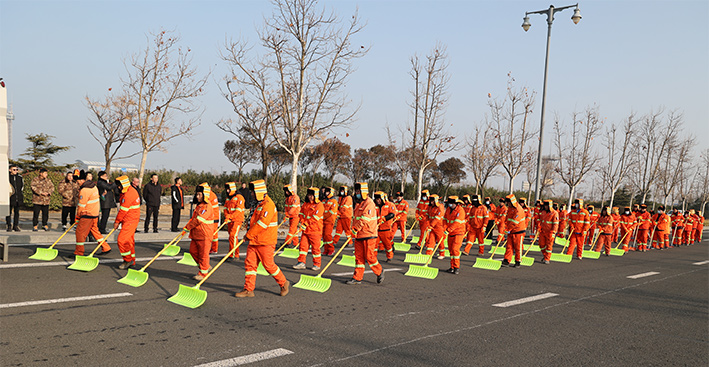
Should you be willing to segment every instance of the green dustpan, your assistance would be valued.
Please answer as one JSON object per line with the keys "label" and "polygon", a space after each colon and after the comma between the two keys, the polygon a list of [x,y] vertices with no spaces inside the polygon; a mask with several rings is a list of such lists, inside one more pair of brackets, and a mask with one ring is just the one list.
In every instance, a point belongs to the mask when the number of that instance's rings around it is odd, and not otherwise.
{"label": "green dustpan", "polygon": [[300,254],[299,248],[286,248],[277,256],[288,258],[297,258],[301,255]]}
{"label": "green dustpan", "polygon": [[432,268],[427,265],[420,265],[410,264],[408,271],[403,275],[422,278],[429,279],[434,279],[437,277],[439,270],[438,268]]}
{"label": "green dustpan", "polygon": [[521,260],[520,264],[523,266],[531,266],[534,264],[535,260],[535,259],[531,257],[524,256],[520,258],[522,259]]}
{"label": "green dustpan", "polygon": [[410,240],[410,243],[418,243],[419,239],[419,237],[417,236],[412,236]]}
{"label": "green dustpan", "polygon": [[342,255],[342,256],[341,260],[336,264],[338,265],[350,267],[355,267],[355,256],[351,255]]}
{"label": "green dustpan", "polygon": [[51,248],[37,248],[35,254],[29,257],[29,259],[45,261],[50,261],[54,259],[55,259],[58,254],[58,250]]}
{"label": "green dustpan", "polygon": [[601,254],[601,252],[594,251],[590,250],[584,250],[582,254],[583,259],[584,258],[595,259],[599,259]]}
{"label": "green dustpan", "polygon": [[410,250],[411,246],[412,245],[401,242],[394,242],[394,250],[396,251],[403,252],[407,252]]}
{"label": "green dustpan", "polygon": [[430,257],[430,255],[422,254],[411,254],[407,253],[404,262],[409,263],[417,263],[424,264],[428,262]]}
{"label": "green dustpan", "polygon": [[560,262],[570,263],[572,259],[572,255],[562,254],[557,253],[553,253],[549,256],[551,261]]}
{"label": "green dustpan", "polygon": [[268,273],[263,265],[263,263],[259,262],[259,264],[257,268],[257,274],[260,275],[265,276],[269,276],[270,274]]}
{"label": "green dustpan", "polygon": [[181,259],[176,263],[190,266],[198,266],[198,265],[189,252],[184,252],[183,255],[182,259]]}
{"label": "green dustpan", "polygon": [[171,245],[167,244],[163,246],[168,248],[163,252],[164,255],[169,256],[175,256],[179,254],[181,250],[181,248],[180,247],[176,245]]}
{"label": "green dustpan", "polygon": [[207,297],[207,292],[199,289],[199,285],[192,287],[186,286],[182,284],[179,284],[179,288],[177,293],[167,300],[179,305],[190,308],[198,308],[206,301]]}
{"label": "green dustpan", "polygon": [[148,273],[142,270],[128,269],[127,275],[117,281],[117,282],[128,285],[134,287],[139,287],[145,284],[149,277]]}
{"label": "green dustpan", "polygon": [[609,254],[615,256],[622,256],[625,254],[625,250],[615,248],[610,250]]}
{"label": "green dustpan", "polygon": [[501,267],[502,262],[498,260],[487,259],[483,258],[477,258],[475,262],[472,267],[477,268],[489,270],[499,270]]}
{"label": "green dustpan", "polygon": [[326,278],[322,278],[320,275],[316,276],[312,276],[301,274],[299,282],[293,285],[293,287],[308,290],[314,291],[322,293],[326,292],[330,288],[331,284],[331,279]]}

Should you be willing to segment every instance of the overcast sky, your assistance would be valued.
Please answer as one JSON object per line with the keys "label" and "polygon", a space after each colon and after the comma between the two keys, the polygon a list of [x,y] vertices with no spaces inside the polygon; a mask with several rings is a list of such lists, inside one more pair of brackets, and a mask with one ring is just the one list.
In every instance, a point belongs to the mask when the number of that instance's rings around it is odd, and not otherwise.
{"label": "overcast sky", "polygon": [[[179,31],[183,45],[192,49],[195,65],[203,72],[212,71],[206,94],[199,100],[205,111],[194,139],[175,139],[167,152],[149,153],[147,168],[229,171],[234,168],[221,151],[223,142],[229,138],[213,124],[220,119],[233,116],[228,104],[218,93],[217,84],[227,71],[217,55],[227,37],[240,37],[256,42],[255,29],[271,11],[271,4],[265,1],[0,1],[0,77],[4,78],[16,119],[13,128],[13,158],[26,149],[25,135],[43,132],[56,136],[55,143],[75,147],[57,157],[57,161],[102,160],[101,147],[90,137],[86,126],[89,115],[83,96],[102,99],[110,88],[120,88],[120,77],[127,75],[122,60],[146,46],[146,33],[164,28]],[[519,84],[538,92],[534,123],[539,124],[546,35],[546,16],[531,15],[532,28],[526,33],[521,28],[524,12],[546,9],[550,2],[534,1],[322,1],[323,5],[348,18],[356,9],[368,24],[354,42],[371,47],[371,51],[356,63],[357,71],[352,75],[345,92],[362,107],[351,129],[334,132],[339,138],[355,148],[387,143],[382,125],[403,125],[412,118],[406,102],[410,99],[409,59],[413,54],[426,55],[438,41],[446,45],[450,56],[450,101],[445,117],[455,135],[465,136],[486,114],[488,93],[494,97],[503,94],[510,71]],[[571,20],[572,8],[558,13],[553,24],[548,85],[545,153],[551,152],[551,119],[556,113],[563,117],[596,103],[607,123],[618,123],[632,111],[642,114],[661,107],[684,111],[686,131],[699,137],[709,137],[709,1],[696,1],[583,1],[579,5],[583,19],[575,26]],[[707,143],[701,140],[696,155]],[[139,156],[126,162],[139,164]]]}

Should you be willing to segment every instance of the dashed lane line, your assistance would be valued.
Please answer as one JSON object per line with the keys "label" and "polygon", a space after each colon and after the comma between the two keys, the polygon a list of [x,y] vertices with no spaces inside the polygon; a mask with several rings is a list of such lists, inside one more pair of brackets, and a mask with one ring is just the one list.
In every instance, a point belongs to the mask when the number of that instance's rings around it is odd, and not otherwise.
{"label": "dashed lane line", "polygon": [[657,272],[645,272],[647,273],[643,273],[634,275],[627,276],[627,278],[632,279],[637,279],[641,278],[656,275],[661,273]]}
{"label": "dashed lane line", "polygon": [[546,293],[533,296],[527,297],[515,300],[505,302],[496,304],[492,306],[504,308],[513,306],[521,304],[535,301],[553,297],[558,296],[558,294],[554,293]]}
{"label": "dashed lane line", "polygon": [[277,348],[269,351],[242,356],[234,358],[217,361],[199,365],[194,367],[229,367],[238,366],[251,363],[288,355],[295,353],[289,350],[281,348]]}
{"label": "dashed lane line", "polygon": [[19,307],[40,305],[70,302],[76,302],[81,301],[103,299],[121,297],[132,296],[132,293],[127,292],[119,293],[76,297],[55,299],[54,299],[13,303],[0,304],[0,309]]}
{"label": "dashed lane line", "polygon": [[696,262],[692,264],[694,265],[702,265],[709,264],[709,260],[704,260],[706,261]]}

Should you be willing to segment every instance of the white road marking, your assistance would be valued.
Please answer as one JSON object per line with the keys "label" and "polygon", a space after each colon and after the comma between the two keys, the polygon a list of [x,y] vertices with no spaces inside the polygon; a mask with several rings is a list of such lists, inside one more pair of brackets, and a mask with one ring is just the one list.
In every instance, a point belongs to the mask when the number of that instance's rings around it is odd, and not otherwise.
{"label": "white road marking", "polygon": [[492,305],[496,307],[500,307],[504,308],[521,304],[530,302],[558,296],[558,294],[552,293],[546,293],[538,295],[527,297],[515,300],[505,302]]}
{"label": "white road marking", "polygon": [[276,349],[264,352],[252,354],[225,360],[217,361],[199,365],[194,367],[227,367],[238,366],[251,363],[265,360],[287,355],[295,353],[289,350],[281,348]]}
{"label": "white road marking", "polygon": [[[333,276],[344,276],[351,275],[354,273],[354,269],[353,271],[340,273],[336,273],[330,274]],[[385,272],[392,271],[399,271],[403,269],[399,268],[387,268],[382,270]],[[371,270],[366,270],[365,269],[364,274],[370,274],[374,272]]]}
{"label": "white road marking", "polygon": [[654,275],[661,274],[658,272],[648,272],[644,273],[634,275],[628,276],[627,277],[627,278],[632,279],[636,279]]}
{"label": "white road marking", "polygon": [[[72,264],[73,260],[70,261],[65,260],[61,261],[41,262],[26,263],[10,264],[4,264],[0,265],[0,269],[21,268],[27,268],[53,266],[67,266]],[[124,261],[121,259],[100,259],[99,263],[105,264],[116,263],[121,263]],[[182,254],[178,256],[162,256],[155,260],[178,260],[182,258]],[[152,259],[152,257],[143,257],[139,258],[135,258],[137,262],[146,262]],[[210,257],[218,257],[220,258],[226,255],[226,253],[222,254],[211,254]],[[245,257],[247,253],[240,253],[240,257]]]}
{"label": "white road marking", "polygon": [[693,265],[702,265],[709,264],[709,260],[705,260],[707,261],[704,261],[693,263]]}
{"label": "white road marking", "polygon": [[35,301],[21,302],[16,303],[0,304],[0,309],[8,308],[29,306],[49,304],[69,302],[75,302],[80,301],[101,299],[121,297],[132,296],[132,293],[126,292],[118,293],[98,295],[77,297],[55,299]]}

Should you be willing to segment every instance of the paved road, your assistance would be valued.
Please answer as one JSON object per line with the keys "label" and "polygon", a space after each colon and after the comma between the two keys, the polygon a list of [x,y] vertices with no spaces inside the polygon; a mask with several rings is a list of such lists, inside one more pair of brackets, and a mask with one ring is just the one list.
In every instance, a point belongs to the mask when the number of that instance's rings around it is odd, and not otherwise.
{"label": "paved road", "polygon": [[[225,263],[202,288],[210,294],[205,304],[194,311],[166,301],[181,283],[191,285],[195,269],[174,263],[175,259],[158,260],[149,269],[150,281],[138,289],[115,282],[126,273],[115,268],[119,261],[104,262],[89,274],[65,269],[61,258],[46,264],[25,259],[34,251],[31,247],[11,248],[13,261],[0,267],[0,361],[3,366],[121,366],[125,365],[192,366],[223,360],[221,365],[286,366],[462,366],[518,365],[547,366],[709,365],[709,240],[699,245],[583,261],[491,271],[471,268],[475,257],[464,257],[460,276],[441,272],[435,280],[407,277],[402,253],[389,265],[384,284],[377,285],[373,274],[366,274],[362,285],[348,286],[340,283],[350,278],[352,268],[333,265],[326,276],[334,280],[331,289],[323,294],[294,288],[286,298],[279,297],[277,283],[259,275],[255,299],[235,299],[232,294],[243,286],[243,262]],[[290,282],[296,282],[301,274],[315,274],[310,270],[299,272],[289,269],[294,260],[276,258]],[[149,257],[158,251],[160,244],[140,244],[138,257]],[[432,261],[435,268],[448,269],[448,259]],[[95,299],[66,301],[66,297],[111,296]],[[499,307],[526,297],[537,297],[532,301]],[[33,304],[20,303],[44,300],[57,303]]]}

